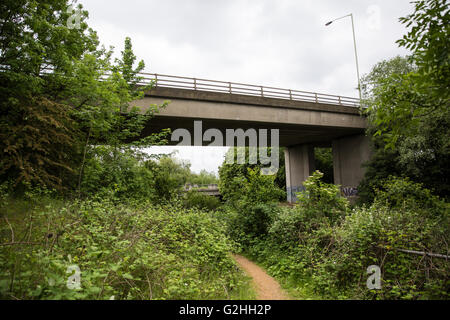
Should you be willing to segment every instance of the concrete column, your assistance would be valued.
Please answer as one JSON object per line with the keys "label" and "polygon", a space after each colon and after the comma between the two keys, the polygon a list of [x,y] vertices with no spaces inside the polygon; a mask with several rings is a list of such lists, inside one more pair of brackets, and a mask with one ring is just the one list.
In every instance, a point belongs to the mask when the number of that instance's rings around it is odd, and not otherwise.
{"label": "concrete column", "polygon": [[295,193],[303,190],[303,182],[314,172],[315,168],[314,151],[314,147],[307,145],[299,145],[301,146],[290,147],[285,149],[286,180],[287,200],[288,202],[293,203],[297,200],[296,194]]}
{"label": "concrete column", "polygon": [[332,141],[333,158],[334,178],[335,184],[340,185],[345,189],[344,192],[347,196],[355,195],[356,189],[360,182],[363,178],[366,170],[361,166],[370,159],[371,155],[370,139],[363,135],[356,135],[338,139]]}

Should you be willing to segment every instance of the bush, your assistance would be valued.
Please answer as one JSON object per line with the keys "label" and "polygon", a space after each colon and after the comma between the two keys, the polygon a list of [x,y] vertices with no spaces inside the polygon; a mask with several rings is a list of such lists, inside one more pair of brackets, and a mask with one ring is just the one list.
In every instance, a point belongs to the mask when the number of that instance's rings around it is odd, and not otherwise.
{"label": "bush", "polygon": [[116,150],[115,148],[107,146],[98,146],[93,149],[86,162],[84,173],[81,185],[81,194],[86,197],[102,199],[106,197],[118,200],[127,199],[147,199],[154,203],[169,202],[180,196],[182,192],[182,188],[192,174],[190,171],[189,164],[185,163],[166,155],[160,157],[159,161],[149,160],[147,155],[137,149],[127,150]]}
{"label": "bush", "polygon": [[339,187],[335,185],[322,182],[323,172],[315,171],[312,176],[307,179],[303,184],[306,190],[297,194],[298,204],[297,208],[306,218],[312,222],[319,220],[323,221],[325,218],[333,224],[347,212],[349,205],[347,199],[341,196]]}
{"label": "bush", "polygon": [[208,211],[216,210],[221,204],[220,200],[214,196],[206,195],[194,190],[189,190],[185,195],[184,202],[184,206],[187,208],[194,208],[194,207],[199,209],[210,210]]}
{"label": "bush", "polygon": [[315,165],[316,169],[323,173],[324,173],[323,181],[327,183],[334,183],[333,159],[332,149],[330,148],[316,148],[314,149],[315,155]]}
{"label": "bush", "polygon": [[[31,201],[9,199],[2,203],[3,218],[7,223],[0,224],[0,299],[108,299],[113,296],[117,299],[222,299],[239,298],[241,290],[246,286],[246,281],[230,256],[234,246],[225,234],[224,227],[208,213],[195,209],[187,210],[175,205],[153,206],[142,201],[138,204],[116,205],[107,200],[101,202],[88,200],[69,203],[60,201],[35,198]],[[76,265],[81,272],[81,290],[71,290],[66,287],[67,280],[74,276],[69,273],[71,265]]]}
{"label": "bush", "polygon": [[[435,196],[427,189],[406,179],[392,178],[382,183],[383,189],[377,190],[374,204],[369,207],[360,207],[349,211],[347,202],[337,195],[337,187],[321,183],[319,173],[315,173],[305,184],[306,191],[300,195],[299,204],[294,208],[282,208],[274,213],[267,237],[252,240],[246,250],[249,255],[264,265],[270,273],[297,290],[307,288],[322,298],[346,299],[448,299],[450,290],[450,267],[447,260],[407,253],[405,250],[436,253],[447,255],[446,249],[450,239],[450,225],[449,204]],[[367,275],[366,270],[371,265],[378,265],[382,272],[382,290],[370,290],[366,287]]]}
{"label": "bush", "polygon": [[376,191],[376,198],[378,202],[386,205],[391,208],[407,208],[411,210],[420,210],[422,215],[426,217],[445,217],[448,213],[448,204],[437,196],[433,195],[431,191],[423,187],[423,185],[418,183],[413,182],[408,178],[391,177],[383,181],[381,188]]}
{"label": "bush", "polygon": [[[263,165],[259,164],[249,164],[249,158],[250,148],[245,146],[245,164],[237,164],[237,155],[239,148],[230,149],[226,155],[226,159],[231,159],[230,153],[234,154],[234,164],[229,164],[225,161],[219,169],[219,178],[220,176],[219,185],[220,193],[225,201],[236,202],[241,198],[242,190],[244,187],[244,182],[249,179],[249,172],[257,172],[259,173]],[[286,180],[284,153],[281,148],[279,151],[279,163],[280,167],[275,176],[273,176],[272,184],[274,184],[274,190],[283,190],[283,192],[275,192],[278,196],[277,201],[284,201],[286,198],[285,187],[286,189]],[[269,147],[268,153],[271,154],[271,150]],[[270,196],[270,200],[274,197]]]}
{"label": "bush", "polygon": [[[442,253],[442,249],[449,240],[448,216],[446,225],[442,225],[443,220],[425,216],[425,211],[410,207],[392,208],[379,202],[368,208],[356,209],[335,231],[335,245],[329,255],[324,257],[317,274],[317,278],[321,280],[318,287],[323,292],[333,287],[341,291],[349,291],[354,298],[409,299],[447,299],[450,287],[448,276],[450,269],[447,261],[408,253],[399,250],[409,250]],[[369,291],[365,286],[366,275],[365,270],[370,265],[379,265],[382,271],[383,287],[381,291]],[[326,277],[329,281],[323,282]]]}
{"label": "bush", "polygon": [[240,185],[239,192],[236,191],[236,195],[227,201],[227,209],[223,211],[227,215],[228,230],[234,237],[233,239],[245,247],[249,245],[253,238],[263,237],[267,235],[268,229],[271,223],[273,214],[278,210],[277,205],[278,199],[284,192],[273,183],[276,176],[271,176],[261,175],[258,169],[254,170],[248,167],[248,178],[239,177],[234,180]]}

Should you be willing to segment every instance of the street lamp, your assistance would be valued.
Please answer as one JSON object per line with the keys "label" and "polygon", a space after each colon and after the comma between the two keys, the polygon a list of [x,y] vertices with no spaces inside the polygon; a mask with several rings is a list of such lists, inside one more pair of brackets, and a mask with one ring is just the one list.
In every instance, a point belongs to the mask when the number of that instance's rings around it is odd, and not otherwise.
{"label": "street lamp", "polygon": [[357,51],[356,40],[353,15],[352,13],[336,19],[335,19],[326,23],[325,26],[329,26],[330,25],[334,22],[341,19],[348,17],[351,17],[353,34],[354,46],[355,58],[356,62],[356,66],[358,81],[358,88],[360,101],[362,97],[361,95],[361,91],[360,78],[359,67]]}

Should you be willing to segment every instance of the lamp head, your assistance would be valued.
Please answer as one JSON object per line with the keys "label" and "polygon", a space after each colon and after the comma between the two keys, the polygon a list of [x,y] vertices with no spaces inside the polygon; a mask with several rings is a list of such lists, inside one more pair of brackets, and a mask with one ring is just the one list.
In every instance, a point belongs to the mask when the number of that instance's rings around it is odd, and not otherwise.
{"label": "lamp head", "polygon": [[334,22],[332,21],[328,22],[324,25],[327,26],[328,26],[332,24]]}

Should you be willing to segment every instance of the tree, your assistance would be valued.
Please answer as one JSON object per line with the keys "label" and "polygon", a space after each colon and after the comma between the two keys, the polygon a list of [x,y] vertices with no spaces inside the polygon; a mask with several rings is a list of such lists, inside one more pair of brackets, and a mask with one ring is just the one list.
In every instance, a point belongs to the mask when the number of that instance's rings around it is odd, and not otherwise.
{"label": "tree", "polygon": [[[43,1],[5,0],[0,3],[0,170],[0,180],[13,180],[16,187],[25,181],[54,187],[61,186],[62,181],[74,175],[74,163],[79,159],[78,130],[73,124],[70,107],[61,100],[67,89],[67,79],[73,75],[74,61],[78,60],[87,52],[95,51],[98,41],[96,35],[85,23],[87,12],[80,11],[80,23],[78,28],[68,28],[67,23],[70,16],[68,0]],[[53,72],[49,72],[48,68],[52,68]]]}
{"label": "tree", "polygon": [[[79,171],[78,190],[81,186],[86,158],[102,156],[105,152],[105,147],[112,156],[105,158],[112,162],[119,161],[123,154],[135,157],[144,161],[148,158],[140,149],[153,145],[166,143],[166,136],[170,131],[166,130],[143,137],[141,135],[143,130],[155,113],[161,108],[165,107],[167,102],[160,106],[155,105],[148,109],[143,115],[138,107],[129,108],[129,102],[140,99],[144,96],[144,91],[150,89],[152,85],[140,85],[142,78],[138,74],[146,67],[142,59],[134,69],[136,57],[133,52],[130,38],[126,38],[121,59],[115,59],[115,65],[110,62],[112,50],[108,52],[100,51],[101,56],[86,56],[91,62],[92,68],[83,73],[89,81],[83,81],[79,90],[84,95],[78,95],[77,105],[81,101],[82,107],[74,112],[76,118],[87,134],[84,141],[84,154]],[[85,87],[84,83],[90,84],[89,88]],[[74,82],[75,86],[80,85]]]}
{"label": "tree", "polygon": [[203,169],[204,170],[201,170],[199,174],[193,173],[192,172],[189,178],[188,177],[187,183],[199,185],[213,184],[217,184],[218,183],[218,179],[215,173],[213,172],[209,172]]}
{"label": "tree", "polygon": [[331,148],[330,148],[316,148],[314,149],[315,157],[315,164],[316,170],[317,170],[324,174],[323,179],[322,177],[323,182],[328,183],[334,183],[333,159],[332,150]]}
{"label": "tree", "polygon": [[[244,187],[244,182],[249,180],[250,173],[249,169],[260,171],[261,165],[259,164],[249,164],[249,148],[245,147],[245,164],[237,164],[237,152],[230,149],[226,156],[226,160],[230,155],[233,152],[235,159],[234,163],[230,164],[225,161],[219,169],[219,187],[221,194],[225,200],[229,200],[233,202],[236,200],[241,198],[242,194],[242,190]],[[286,187],[286,182],[284,156],[284,152],[280,151],[280,167],[277,173],[273,178],[274,186],[284,191]],[[285,193],[279,193],[279,200],[285,200],[286,197]]]}
{"label": "tree", "polygon": [[154,113],[158,111],[158,106],[154,106],[145,114],[141,114],[138,109],[127,110],[129,102],[140,98],[148,87],[139,85],[141,78],[137,75],[145,66],[143,60],[134,68],[136,58],[132,51],[131,40],[127,37],[121,59],[111,62],[112,49],[99,48],[99,42],[95,32],[85,23],[88,13],[78,4],[77,14],[79,22],[74,26],[69,23],[73,17],[69,0],[17,1],[6,0],[0,3],[0,100],[0,182],[12,180],[16,188],[29,184],[71,190],[81,185],[82,174],[87,158],[96,156],[94,145],[104,144],[112,146],[113,159],[117,159],[120,152],[140,152],[137,148],[158,143],[166,135],[167,131],[144,138],[140,136],[143,128]]}
{"label": "tree", "polygon": [[171,200],[175,195],[181,191],[191,175],[190,167],[190,163],[177,160],[170,155],[164,155],[158,160],[160,161],[149,160],[145,162],[145,167],[151,171],[154,176],[155,190],[159,199],[166,200]]}
{"label": "tree", "polygon": [[450,15],[447,2],[440,0],[423,0],[415,2],[415,12],[399,20],[411,30],[397,43],[413,51],[410,59],[396,58],[390,61],[385,61],[377,65],[366,79],[374,81],[375,85],[367,86],[369,92],[366,96],[367,111],[370,124],[369,133],[373,134],[377,154],[372,161],[365,179],[367,184],[371,174],[377,166],[374,161],[385,161],[389,158],[394,172],[390,173],[407,176],[433,190],[439,195],[448,197],[450,190],[449,178],[450,174],[450,151],[449,64],[449,29]]}
{"label": "tree", "polygon": [[[379,188],[383,185],[385,179],[392,175],[396,175],[400,176],[404,173],[398,164],[399,153],[397,148],[386,148],[386,141],[382,135],[376,135],[378,128],[376,124],[376,113],[371,110],[366,113],[369,119],[369,127],[367,130],[368,136],[372,137],[374,152],[368,164],[366,164],[366,173],[358,188],[358,194],[361,202],[365,203],[369,203],[373,201],[375,196],[375,190]],[[384,84],[390,81],[397,81],[394,75],[402,76],[414,71],[415,67],[411,57],[406,57],[397,56],[391,59],[383,60],[376,64],[368,74],[362,77],[361,83],[365,104],[374,108],[376,107],[377,99],[382,89]]]}
{"label": "tree", "polygon": [[397,56],[390,59],[383,60],[372,67],[371,71],[367,74],[362,77],[361,82],[362,93],[363,99],[369,100],[369,105],[373,105],[372,101],[376,99],[376,92],[378,92],[385,82],[389,80],[394,74],[399,75],[405,75],[411,72],[416,71],[417,68],[414,63],[411,56],[401,57],[403,56]]}
{"label": "tree", "polygon": [[375,123],[378,128],[376,135],[387,133],[384,137],[388,147],[394,147],[400,137],[412,137],[416,134],[419,124],[426,121],[435,116],[445,114],[448,110],[449,102],[450,72],[450,49],[448,40],[450,33],[450,15],[448,2],[444,0],[421,0],[415,2],[415,12],[399,20],[409,28],[409,32],[401,39],[397,43],[402,46],[412,50],[412,60],[417,69],[412,72],[400,75],[395,73],[380,83],[373,91],[376,98],[369,106],[369,111],[375,114]]}

